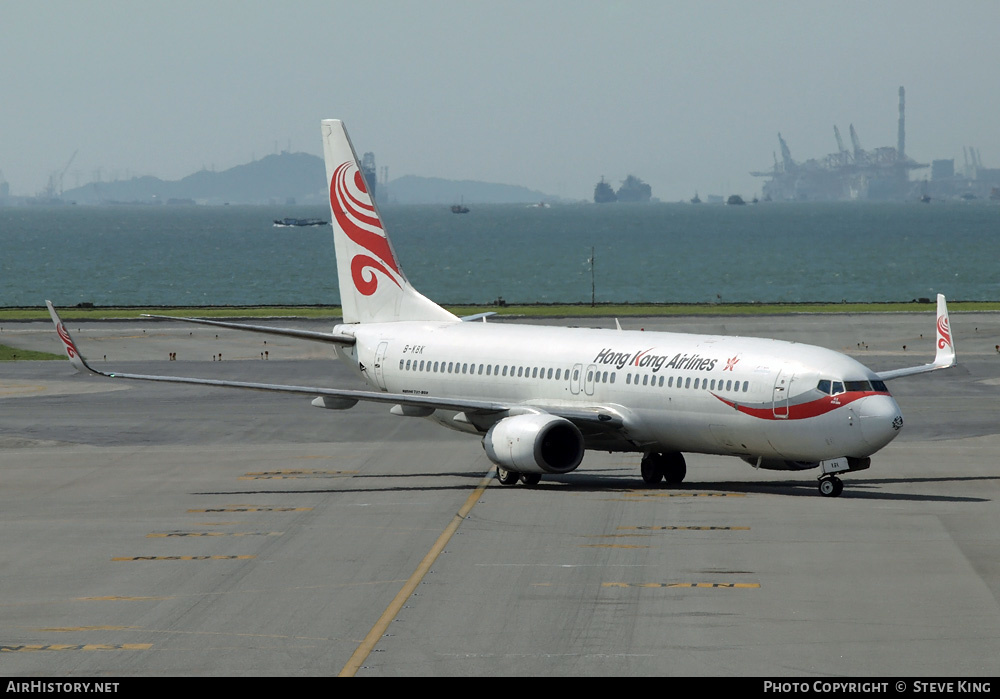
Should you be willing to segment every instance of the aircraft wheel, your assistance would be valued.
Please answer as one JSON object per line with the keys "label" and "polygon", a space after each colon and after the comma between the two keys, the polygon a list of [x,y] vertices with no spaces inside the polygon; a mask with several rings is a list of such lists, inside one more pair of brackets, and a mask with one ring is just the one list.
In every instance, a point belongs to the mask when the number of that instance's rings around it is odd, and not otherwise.
{"label": "aircraft wheel", "polygon": [[682,482],[686,475],[686,463],[682,453],[677,452],[666,456],[666,460],[662,467],[663,477],[668,484],[678,484]]}
{"label": "aircraft wheel", "polygon": [[843,488],[843,482],[835,476],[832,476],[821,479],[819,483],[819,490],[821,494],[827,497],[836,497],[842,494]]}
{"label": "aircraft wheel", "polygon": [[532,486],[536,485],[540,482],[541,478],[541,474],[530,473],[526,473],[521,475],[521,480],[525,486]]}
{"label": "aircraft wheel", "polygon": [[521,477],[520,473],[516,472],[497,466],[496,473],[497,478],[501,485],[513,485],[517,483]]}
{"label": "aircraft wheel", "polygon": [[663,477],[663,467],[662,456],[658,454],[649,454],[641,460],[641,475],[644,482],[649,485],[656,485]]}

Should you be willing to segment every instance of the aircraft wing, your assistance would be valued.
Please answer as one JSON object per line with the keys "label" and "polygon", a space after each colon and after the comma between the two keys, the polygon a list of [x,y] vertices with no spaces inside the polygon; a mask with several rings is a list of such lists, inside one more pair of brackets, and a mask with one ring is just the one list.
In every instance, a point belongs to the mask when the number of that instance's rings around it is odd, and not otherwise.
{"label": "aircraft wing", "polygon": [[949,317],[946,300],[944,294],[937,294],[936,336],[936,351],[934,361],[928,364],[886,371],[877,373],[880,379],[887,380],[953,367],[957,364],[954,340],[951,332]]}
{"label": "aircraft wing", "polygon": [[145,314],[141,314],[143,317],[208,325],[218,327],[268,334],[285,336],[344,345],[352,345],[356,342],[353,336],[344,334],[324,333],[302,330],[219,321],[202,319]]}
{"label": "aircraft wing", "polygon": [[[501,418],[508,415],[529,412],[544,412],[563,417],[581,426],[599,427],[603,431],[615,431],[623,426],[622,414],[612,408],[551,405],[531,405],[454,397],[438,397],[401,393],[260,383],[173,376],[98,371],[87,363],[50,301],[45,302],[69,360],[77,371],[113,379],[138,380],[211,386],[332,398],[341,407],[347,408],[359,401],[364,401],[437,410],[451,410]],[[354,337],[344,336],[344,340],[332,340],[341,336],[318,333],[294,336],[333,342],[354,342]],[[187,319],[194,322],[244,329],[260,326],[243,326],[238,324]]]}

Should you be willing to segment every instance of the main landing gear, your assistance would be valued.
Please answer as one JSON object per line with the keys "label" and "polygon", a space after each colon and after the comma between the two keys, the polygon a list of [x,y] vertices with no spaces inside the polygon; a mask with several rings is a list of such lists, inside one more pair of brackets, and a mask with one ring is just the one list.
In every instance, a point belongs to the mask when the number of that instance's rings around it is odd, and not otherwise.
{"label": "main landing gear", "polygon": [[537,485],[541,479],[541,474],[529,473],[524,474],[497,466],[496,469],[496,476],[501,485],[507,486],[516,484],[520,481],[529,486]]}
{"label": "main landing gear", "polygon": [[840,496],[843,490],[843,482],[837,476],[831,475],[826,475],[820,478],[818,487],[821,494],[827,497],[836,497]]}
{"label": "main landing gear", "polygon": [[647,484],[654,485],[664,480],[669,484],[680,484],[686,475],[686,463],[682,454],[678,452],[671,453],[649,453],[641,460],[641,473],[643,481]]}

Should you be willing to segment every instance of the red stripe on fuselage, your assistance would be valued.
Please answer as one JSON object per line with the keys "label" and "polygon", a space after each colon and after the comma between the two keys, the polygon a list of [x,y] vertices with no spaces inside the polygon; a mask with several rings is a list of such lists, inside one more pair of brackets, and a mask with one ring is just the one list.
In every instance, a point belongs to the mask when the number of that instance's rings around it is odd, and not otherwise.
{"label": "red stripe on fuselage", "polygon": [[776,414],[775,407],[773,403],[763,407],[750,407],[722,397],[715,393],[711,394],[724,403],[747,415],[761,419],[772,420],[787,420],[806,419],[820,416],[868,396],[877,395],[891,395],[887,392],[875,391],[850,391],[802,403],[785,405],[779,403],[777,407],[779,414]]}

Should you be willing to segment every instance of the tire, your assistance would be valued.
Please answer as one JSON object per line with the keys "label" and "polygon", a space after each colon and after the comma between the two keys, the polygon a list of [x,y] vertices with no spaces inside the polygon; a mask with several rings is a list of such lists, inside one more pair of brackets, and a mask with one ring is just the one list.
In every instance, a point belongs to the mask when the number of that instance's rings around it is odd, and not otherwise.
{"label": "tire", "polygon": [[669,484],[678,484],[683,482],[686,475],[686,463],[683,454],[678,452],[666,455],[662,470],[664,480]]}
{"label": "tire", "polygon": [[819,483],[819,490],[822,495],[828,497],[837,497],[843,492],[843,483],[838,477],[822,478]]}
{"label": "tire", "polygon": [[540,482],[541,478],[541,474],[528,473],[526,474],[521,474],[521,480],[525,486],[535,486]]}
{"label": "tire", "polygon": [[497,478],[501,485],[513,485],[517,483],[521,477],[520,473],[516,472],[497,466],[496,473]]}
{"label": "tire", "polygon": [[650,454],[642,459],[640,467],[642,479],[648,485],[655,485],[659,483],[663,477],[662,456],[658,454]]}

